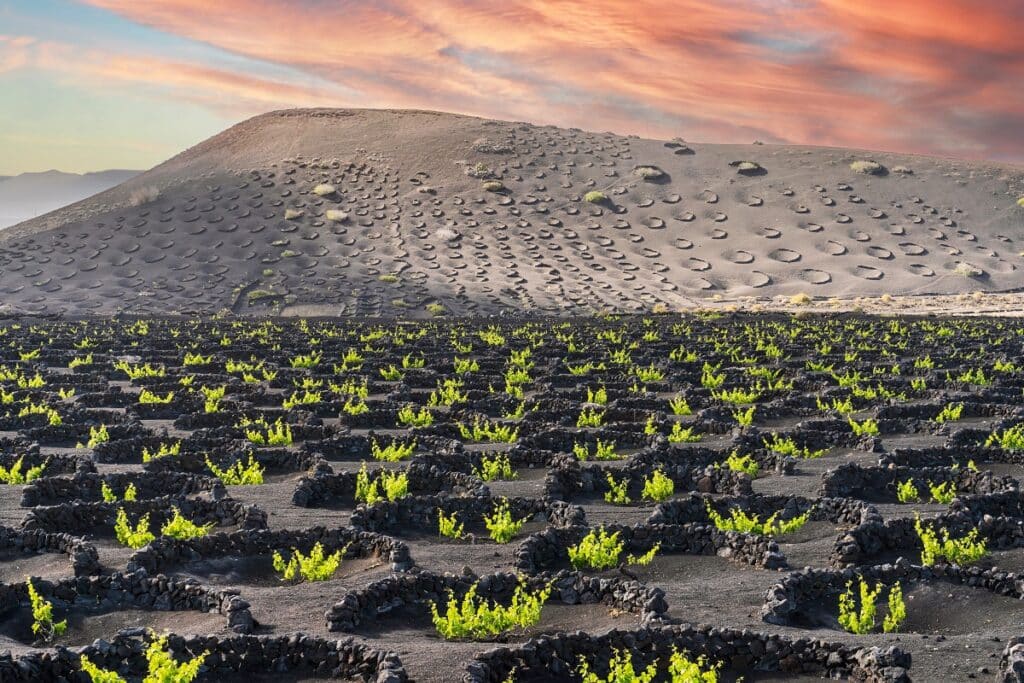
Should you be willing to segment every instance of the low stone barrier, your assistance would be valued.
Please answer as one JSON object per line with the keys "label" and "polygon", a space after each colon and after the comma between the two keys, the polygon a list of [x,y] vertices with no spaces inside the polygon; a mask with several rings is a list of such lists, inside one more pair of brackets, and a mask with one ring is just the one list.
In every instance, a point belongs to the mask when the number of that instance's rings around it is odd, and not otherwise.
{"label": "low stone barrier", "polygon": [[778,672],[795,675],[802,674],[832,679],[841,678],[871,683],[909,683],[910,654],[897,648],[861,648],[809,638],[792,639],[784,636],[734,629],[687,625],[671,625],[628,631],[613,630],[599,637],[579,631],[536,637],[517,647],[498,647],[480,654],[469,663],[462,679],[464,683],[502,683],[515,670],[515,681],[572,680],[583,658],[591,664],[593,669],[602,674],[606,672],[606,664],[616,651],[629,652],[638,671],[655,660],[667,661],[673,651],[686,651],[693,658],[704,656],[711,662],[724,662],[726,671],[740,675],[756,672]]}
{"label": "low stone barrier", "polygon": [[662,589],[647,586],[635,581],[618,578],[607,579],[587,576],[583,573],[565,571],[552,575],[521,577],[511,573],[498,573],[478,577],[472,574],[457,575],[422,572],[394,575],[376,582],[363,589],[349,592],[326,612],[327,628],[332,631],[355,631],[360,624],[379,618],[389,610],[405,605],[421,604],[427,601],[446,603],[450,590],[459,600],[473,584],[477,584],[477,596],[491,600],[507,601],[522,580],[527,590],[536,591],[550,584],[552,588],[551,599],[570,605],[598,603],[639,615],[643,624],[660,622],[668,608]]}

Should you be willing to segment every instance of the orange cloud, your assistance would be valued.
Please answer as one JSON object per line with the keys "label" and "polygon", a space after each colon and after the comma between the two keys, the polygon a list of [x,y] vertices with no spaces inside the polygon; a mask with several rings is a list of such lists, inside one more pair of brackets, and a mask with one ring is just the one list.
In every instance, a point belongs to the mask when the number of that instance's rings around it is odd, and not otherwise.
{"label": "orange cloud", "polygon": [[33,50],[33,45],[37,42],[34,38],[27,36],[18,36],[0,35],[0,74],[23,68],[29,64]]}
{"label": "orange cloud", "polygon": [[[1024,133],[1010,123],[1024,119],[1024,101],[1019,85],[1024,77],[1024,6],[1007,0],[979,3],[964,0],[844,0],[736,1],[506,0],[500,4],[474,0],[400,0],[332,3],[276,0],[83,0],[137,22],[268,63],[288,66],[317,78],[317,87],[274,82],[249,74],[231,75],[200,66],[158,64],[152,77],[209,102],[241,97],[247,107],[317,104],[421,107],[663,136],[680,134],[695,139],[747,141],[752,137],[795,142],[1024,159]],[[107,64],[107,77],[136,77],[138,70],[129,63]]]}

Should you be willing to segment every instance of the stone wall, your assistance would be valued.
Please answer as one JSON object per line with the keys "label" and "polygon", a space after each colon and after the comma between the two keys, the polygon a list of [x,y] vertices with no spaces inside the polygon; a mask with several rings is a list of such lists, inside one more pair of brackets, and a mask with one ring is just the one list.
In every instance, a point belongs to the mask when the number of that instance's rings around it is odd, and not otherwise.
{"label": "stone wall", "polygon": [[616,651],[629,652],[637,670],[656,660],[667,661],[673,650],[686,651],[694,658],[705,656],[711,662],[724,662],[724,671],[741,676],[756,672],[779,672],[792,675],[802,674],[824,678],[847,678],[868,683],[909,683],[910,654],[896,648],[861,648],[809,638],[791,639],[787,637],[743,630],[686,625],[672,625],[628,631],[613,630],[600,636],[579,632],[539,636],[518,647],[498,647],[478,655],[467,667],[463,683],[501,683],[515,669],[515,680],[522,683],[556,680],[572,680],[582,658],[586,659],[599,674],[606,674],[606,663]]}
{"label": "stone wall", "polygon": [[349,592],[326,612],[327,628],[332,631],[353,631],[358,625],[378,618],[388,611],[406,605],[423,605],[427,600],[445,604],[450,590],[459,600],[472,585],[477,584],[477,596],[491,600],[508,601],[521,580],[529,591],[537,591],[550,584],[552,588],[551,600],[556,600],[568,605],[600,603],[639,615],[643,623],[661,621],[668,608],[662,589],[646,586],[638,582],[619,578],[610,579],[587,576],[583,573],[563,571],[556,574],[523,578],[511,573],[501,573],[482,576],[445,574],[424,571],[407,574],[393,575],[376,582],[363,589]]}

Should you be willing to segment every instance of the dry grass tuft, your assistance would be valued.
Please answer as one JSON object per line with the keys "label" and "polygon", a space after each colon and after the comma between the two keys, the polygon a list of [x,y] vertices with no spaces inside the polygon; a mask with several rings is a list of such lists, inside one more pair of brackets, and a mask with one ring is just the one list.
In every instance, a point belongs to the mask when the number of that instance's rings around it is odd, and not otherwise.
{"label": "dry grass tuft", "polygon": [[954,269],[953,272],[964,277],[979,277],[985,274],[983,270],[971,264],[964,262],[959,262]]}
{"label": "dry grass tuft", "polygon": [[850,169],[858,173],[870,175],[882,175],[886,170],[884,166],[872,160],[858,160],[850,163]]}
{"label": "dry grass tuft", "polygon": [[813,300],[811,296],[803,292],[801,292],[791,296],[789,299],[790,304],[800,306],[809,305]]}
{"label": "dry grass tuft", "polygon": [[478,179],[487,179],[495,177],[495,172],[487,164],[480,162],[472,166],[468,166],[463,170],[467,176]]}
{"label": "dry grass tuft", "polygon": [[327,220],[334,222],[343,222],[348,219],[349,215],[347,212],[341,210],[331,209],[325,212],[325,216]]}
{"label": "dry grass tuft", "polygon": [[491,192],[498,193],[506,191],[506,187],[499,181],[495,180],[491,180],[483,183],[482,188],[486,191]]}
{"label": "dry grass tuft", "polygon": [[319,196],[327,196],[335,194],[337,192],[337,188],[333,185],[329,184],[318,184],[313,188],[312,192]]}
{"label": "dry grass tuft", "polygon": [[131,191],[128,202],[132,206],[139,206],[156,200],[159,196],[159,190],[154,186],[148,186]]}
{"label": "dry grass tuft", "polygon": [[286,209],[284,217],[287,220],[294,220],[300,218],[304,215],[304,210],[294,209]]}
{"label": "dry grass tuft", "polygon": [[662,178],[665,174],[660,168],[650,165],[639,165],[633,168],[633,173],[643,179],[648,180],[653,180]]}

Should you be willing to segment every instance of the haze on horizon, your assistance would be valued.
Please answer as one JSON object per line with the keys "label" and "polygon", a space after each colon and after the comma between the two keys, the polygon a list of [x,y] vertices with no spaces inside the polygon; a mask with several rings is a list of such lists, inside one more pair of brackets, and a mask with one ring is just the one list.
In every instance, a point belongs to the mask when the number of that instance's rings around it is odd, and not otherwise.
{"label": "haze on horizon", "polygon": [[1024,160],[1024,3],[1010,0],[780,0],[651,2],[512,0],[498,4],[474,0],[327,2],[320,0],[146,0],[0,0],[0,86],[5,94],[0,113],[0,176],[55,168],[75,172],[112,168],[148,168],[244,118],[273,109],[316,106],[421,108],[657,137],[713,142],[777,142],[876,149],[1020,163]]}

